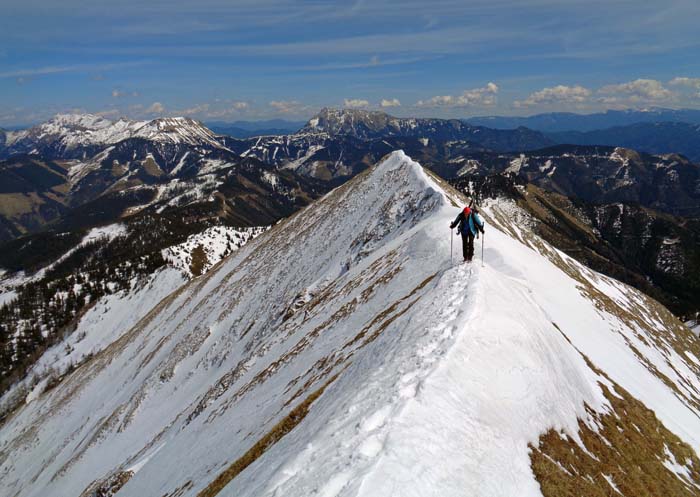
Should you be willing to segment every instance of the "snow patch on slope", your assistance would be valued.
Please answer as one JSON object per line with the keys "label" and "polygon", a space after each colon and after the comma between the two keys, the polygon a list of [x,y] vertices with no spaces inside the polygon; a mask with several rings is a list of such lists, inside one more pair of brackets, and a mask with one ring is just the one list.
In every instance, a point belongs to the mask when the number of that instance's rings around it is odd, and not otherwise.
{"label": "snow patch on slope", "polygon": [[268,227],[236,228],[225,226],[215,226],[207,229],[200,233],[192,235],[183,243],[167,248],[162,251],[163,258],[173,267],[177,269],[190,279],[193,275],[192,271],[193,253],[198,247],[202,250],[206,260],[203,261],[202,272],[207,271],[225,257],[268,229]]}

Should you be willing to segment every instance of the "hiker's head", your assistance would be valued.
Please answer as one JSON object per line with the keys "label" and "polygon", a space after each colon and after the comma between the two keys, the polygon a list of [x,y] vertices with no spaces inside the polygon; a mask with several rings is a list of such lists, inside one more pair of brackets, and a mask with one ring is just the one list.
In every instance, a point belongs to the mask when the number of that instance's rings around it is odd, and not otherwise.
{"label": "hiker's head", "polygon": [[470,206],[469,208],[468,206],[464,208],[463,212],[465,216],[469,216],[471,212]]}

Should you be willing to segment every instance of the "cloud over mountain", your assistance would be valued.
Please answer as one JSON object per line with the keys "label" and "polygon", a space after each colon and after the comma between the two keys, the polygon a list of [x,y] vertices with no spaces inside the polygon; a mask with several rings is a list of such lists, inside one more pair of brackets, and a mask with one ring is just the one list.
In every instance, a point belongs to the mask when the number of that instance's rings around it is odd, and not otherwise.
{"label": "cloud over mountain", "polygon": [[462,94],[455,96],[450,95],[436,96],[430,98],[426,100],[419,100],[416,105],[419,107],[489,107],[496,104],[496,98],[499,91],[499,86],[490,81],[485,87],[465,90]]}

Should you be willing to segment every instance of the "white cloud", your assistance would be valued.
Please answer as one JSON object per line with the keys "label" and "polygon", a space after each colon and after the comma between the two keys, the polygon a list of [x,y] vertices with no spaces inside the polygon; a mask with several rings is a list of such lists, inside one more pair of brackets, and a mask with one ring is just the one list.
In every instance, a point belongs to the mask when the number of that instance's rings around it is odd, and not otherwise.
{"label": "white cloud", "polygon": [[677,87],[688,88],[692,91],[697,90],[697,92],[691,97],[700,98],[700,78],[677,77],[669,81],[669,84]]}
{"label": "white cloud", "polygon": [[369,101],[364,99],[344,99],[344,107],[356,109],[365,108],[369,106]]}
{"label": "white cloud", "polygon": [[211,106],[207,103],[199,104],[189,108],[184,109],[177,113],[180,113],[186,116],[198,115],[207,112]]}
{"label": "white cloud", "polygon": [[653,79],[640,78],[635,80],[622,83],[605,85],[595,90],[590,90],[579,85],[571,86],[560,85],[540,90],[531,94],[524,100],[512,102],[515,108],[528,108],[538,106],[554,106],[559,109],[573,106],[578,109],[591,108],[637,108],[646,106],[671,105],[691,105],[700,95],[700,78],[676,77],[666,83]]}
{"label": "white cloud", "polygon": [[700,89],[700,78],[677,77],[668,82],[670,85],[679,86],[687,86]]}
{"label": "white cloud", "polygon": [[599,99],[602,103],[610,105],[640,105],[670,103],[676,101],[677,95],[672,91],[668,89],[659,81],[651,79],[638,79],[627,83],[608,85],[604,86],[598,90],[598,94],[604,95]]}
{"label": "white cloud", "polygon": [[208,108],[202,110],[206,118],[225,118],[235,116],[245,112],[250,108],[250,103],[243,101],[226,101],[223,105],[219,104],[212,105],[206,104],[202,105],[202,107],[206,106]]}
{"label": "white cloud", "polygon": [[162,114],[166,111],[164,105],[159,102],[154,102],[151,106],[147,108],[145,112],[149,114]]}
{"label": "white cloud", "polygon": [[574,86],[558,85],[556,86],[542,89],[529,95],[525,100],[519,101],[514,101],[513,105],[518,108],[523,107],[529,107],[542,104],[549,105],[553,104],[578,105],[582,104],[588,101],[592,93],[589,89],[583,87],[578,85]]}
{"label": "white cloud", "polygon": [[435,96],[427,100],[421,100],[417,102],[416,106],[421,107],[488,107],[496,104],[499,88],[494,82],[489,82],[485,87],[465,90],[461,95],[453,96],[449,95],[443,96]]}
{"label": "white cloud", "polygon": [[284,101],[280,100],[278,101],[274,100],[269,102],[269,106],[279,113],[286,114],[293,113],[299,111],[302,107],[301,102],[293,100],[294,101]]}
{"label": "white cloud", "polygon": [[172,112],[178,114],[188,116],[196,116],[202,118],[226,118],[241,114],[241,112],[246,111],[250,106],[248,102],[242,101],[220,100],[216,100],[215,103],[200,103],[184,109]]}
{"label": "white cloud", "polygon": [[401,104],[399,100],[395,98],[391,99],[382,99],[380,103],[381,108],[397,107],[401,106]]}

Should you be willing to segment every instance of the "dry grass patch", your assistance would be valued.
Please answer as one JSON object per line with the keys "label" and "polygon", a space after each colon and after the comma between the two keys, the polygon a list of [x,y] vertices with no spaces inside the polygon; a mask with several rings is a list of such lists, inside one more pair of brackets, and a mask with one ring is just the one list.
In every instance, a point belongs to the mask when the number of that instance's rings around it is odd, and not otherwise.
{"label": "dry grass patch", "polygon": [[336,379],[334,378],[312,393],[300,404],[295,408],[244,454],[230,465],[213,481],[204,489],[197,494],[197,497],[214,497],[236,477],[244,470],[262,456],[266,451],[290,432],[305,418],[308,413],[312,403],[321,395],[330,383]]}
{"label": "dry grass patch", "polygon": [[117,494],[122,487],[133,477],[134,473],[133,471],[120,471],[104,479],[95,481],[88,486],[80,495],[80,497],[111,497]]}
{"label": "dry grass patch", "polygon": [[[700,463],[693,449],[668,430],[656,417],[654,413],[618,385],[614,385],[614,393],[606,386],[600,385],[612,408],[611,412],[603,414],[596,413],[587,407],[590,415],[598,426],[598,430],[594,431],[585,423],[579,420],[579,435],[585,447],[579,446],[575,441],[553,429],[541,436],[537,447],[530,446],[531,465],[545,497],[605,497],[619,495],[626,497],[681,497],[700,496]],[[686,468],[687,476],[678,476],[664,464],[676,464]]]}
{"label": "dry grass patch", "polygon": [[164,494],[163,497],[181,497],[182,495],[193,487],[193,483],[190,479],[171,493]]}
{"label": "dry grass patch", "polygon": [[205,265],[209,263],[204,247],[200,244],[193,249],[191,255],[191,259],[190,270],[193,276],[196,277],[202,275],[204,271]]}

